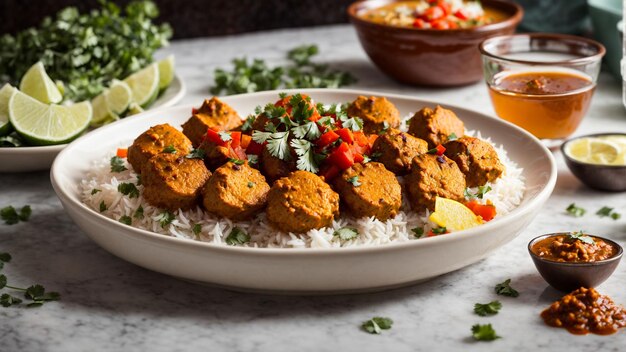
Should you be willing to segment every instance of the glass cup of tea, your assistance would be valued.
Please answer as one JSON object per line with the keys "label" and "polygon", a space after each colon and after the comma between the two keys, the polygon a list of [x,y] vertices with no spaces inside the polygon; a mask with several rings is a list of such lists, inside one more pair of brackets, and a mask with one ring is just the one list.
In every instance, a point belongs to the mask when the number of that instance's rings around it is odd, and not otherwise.
{"label": "glass cup of tea", "polygon": [[480,44],[484,74],[495,112],[500,117],[525,129],[549,145],[563,140],[576,130],[587,111],[594,92],[605,49],[601,44],[589,39],[568,35],[541,33],[532,33],[501,36],[489,38]]}

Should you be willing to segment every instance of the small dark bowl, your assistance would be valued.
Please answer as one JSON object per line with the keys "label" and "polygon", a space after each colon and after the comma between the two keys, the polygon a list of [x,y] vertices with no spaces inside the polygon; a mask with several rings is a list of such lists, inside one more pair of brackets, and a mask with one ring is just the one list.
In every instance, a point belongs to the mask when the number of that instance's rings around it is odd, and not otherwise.
{"label": "small dark bowl", "polygon": [[464,85],[480,81],[483,77],[481,55],[477,47],[482,41],[492,36],[512,34],[523,16],[523,9],[513,2],[501,0],[483,0],[482,5],[486,8],[490,8],[503,12],[509,16],[505,20],[486,25],[463,29],[450,29],[444,30],[408,28],[375,23],[364,19],[359,16],[361,12],[380,7],[399,0],[367,0],[354,2],[347,8],[348,15],[356,30],[363,49],[378,68],[386,74],[401,82],[413,85],[439,86],[443,87]]}
{"label": "small dark bowl", "polygon": [[626,133],[617,133],[612,132],[608,133],[601,133],[575,137],[564,142],[561,146],[561,151],[564,157],[566,163],[571,172],[582,182],[589,187],[600,190],[617,192],[626,191],[626,165],[603,165],[587,163],[575,160],[566,153],[566,147],[569,142],[582,138],[615,135],[626,136]]}
{"label": "small dark bowl", "polygon": [[570,292],[581,287],[596,287],[605,281],[614,272],[620,261],[623,253],[622,247],[614,241],[598,236],[592,235],[592,237],[600,239],[617,248],[617,253],[612,257],[601,261],[576,263],[568,262],[558,262],[545,259],[538,256],[531,250],[532,246],[537,242],[551,236],[563,235],[565,233],[553,233],[539,236],[531,240],[528,245],[528,250],[533,261],[537,269],[546,282],[556,289],[566,292]]}

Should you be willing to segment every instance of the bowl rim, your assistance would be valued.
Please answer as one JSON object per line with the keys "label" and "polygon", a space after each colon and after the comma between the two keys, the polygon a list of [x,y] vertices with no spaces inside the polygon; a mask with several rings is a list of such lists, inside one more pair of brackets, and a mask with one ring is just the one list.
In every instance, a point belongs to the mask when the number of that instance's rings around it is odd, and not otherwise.
{"label": "bowl rim", "polygon": [[601,236],[593,235],[587,235],[602,240],[617,248],[617,253],[609,258],[598,261],[590,262],[563,262],[555,261],[540,257],[532,251],[532,246],[537,242],[546,238],[553,237],[570,233],[571,232],[556,232],[554,233],[550,233],[537,236],[530,240],[527,247],[529,253],[532,258],[541,262],[556,266],[573,267],[590,267],[606,265],[615,261],[619,261],[623,255],[623,247],[613,240]]}
{"label": "bowl rim", "polygon": [[[573,35],[555,33],[538,32],[534,33],[519,33],[507,35],[500,35],[488,38],[479,44],[479,50],[482,55],[500,61],[524,65],[537,66],[535,65],[553,66],[583,64],[595,61],[599,62],[606,53],[605,47],[600,43],[591,39]],[[530,39],[541,38],[573,42],[579,42],[584,43],[595,48],[597,52],[592,55],[567,60],[551,61],[534,61],[508,58],[494,54],[485,47],[488,45],[492,45],[496,42],[510,40],[516,38],[522,38],[526,37]]]}
{"label": "bowl rim", "polygon": [[[51,167],[50,174],[51,183],[55,192],[65,207],[70,207],[90,220],[112,227],[124,226],[122,230],[126,236],[130,236],[136,239],[154,241],[173,248],[180,247],[191,248],[229,253],[236,253],[260,256],[287,256],[296,255],[319,256],[336,255],[352,253],[379,253],[418,246],[428,247],[447,242],[453,242],[459,237],[476,237],[494,230],[501,226],[530,212],[547,200],[555,187],[557,175],[556,161],[552,153],[534,136],[525,130],[507,121],[500,119],[494,119],[492,123],[505,125],[523,135],[544,151],[544,156],[549,166],[549,178],[542,183],[542,188],[525,204],[520,205],[502,219],[496,219],[477,227],[461,231],[453,236],[439,236],[406,242],[397,242],[374,246],[367,246],[332,248],[264,248],[229,246],[217,246],[211,243],[178,238],[164,235],[122,224],[118,221],[100,214],[83,203],[76,197],[72,196],[73,192],[62,186],[59,180],[63,178],[64,170],[61,163],[72,150],[74,146],[93,135],[105,133],[119,125],[124,124],[126,120],[121,120],[100,128],[92,133],[81,136],[61,151]],[[293,93],[305,91],[309,94],[313,94],[317,92],[344,93],[357,95],[382,95],[390,99],[404,99],[428,101],[434,104],[441,104],[442,102],[430,99],[390,93],[356,89],[282,89],[278,90],[235,95],[239,97],[246,97],[260,94],[273,94],[277,95],[282,92]],[[190,111],[194,104],[150,110],[140,114],[144,116],[158,113],[170,115],[179,110]],[[456,111],[479,113],[484,118],[490,118],[487,114],[452,104],[444,103],[445,106]]]}
{"label": "bowl rim", "polygon": [[358,0],[349,5],[346,11],[352,23],[366,26],[374,28],[382,28],[403,33],[443,35],[462,33],[482,33],[494,31],[513,26],[514,28],[521,22],[524,12],[523,8],[518,3],[502,0],[483,0],[482,4],[487,5],[495,3],[503,7],[507,7],[512,10],[512,15],[504,20],[484,25],[466,28],[446,29],[445,30],[429,28],[418,28],[391,26],[366,20],[357,15],[357,11],[366,3],[379,2],[384,2],[389,3],[407,1],[405,0]]}
{"label": "bowl rim", "polygon": [[601,132],[597,133],[582,135],[578,136],[567,139],[561,144],[560,149],[563,156],[567,161],[581,166],[588,167],[617,170],[626,168],[626,165],[610,165],[596,164],[584,162],[575,159],[568,154],[566,150],[566,145],[576,140],[584,138],[597,137],[605,136],[618,135],[626,137],[626,132]]}

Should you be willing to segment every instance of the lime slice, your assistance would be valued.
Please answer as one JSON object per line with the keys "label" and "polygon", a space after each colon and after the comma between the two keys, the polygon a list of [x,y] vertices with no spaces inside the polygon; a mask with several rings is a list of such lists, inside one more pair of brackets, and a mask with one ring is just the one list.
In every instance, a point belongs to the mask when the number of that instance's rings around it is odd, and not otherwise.
{"label": "lime slice", "polygon": [[123,81],[128,84],[132,92],[132,100],[144,108],[151,104],[156,98],[158,94],[159,78],[158,64],[154,63],[133,74]]}
{"label": "lime slice", "polygon": [[22,78],[19,88],[20,91],[46,104],[54,103],[58,103],[62,100],[62,96],[57,86],[50,78],[46,72],[42,62],[38,62],[30,68]]}
{"label": "lime slice", "polygon": [[47,145],[60,144],[68,142],[80,135],[88,126],[92,116],[92,111],[91,104],[87,102],[78,103],[70,106],[52,105],[44,104],[37,100],[21,92],[16,91],[9,101],[9,110],[10,122],[18,133],[31,144],[36,145]]}
{"label": "lime slice", "polygon": [[600,139],[595,138],[590,140],[590,151],[591,155],[589,161],[593,163],[605,165],[611,164],[615,161],[617,157],[620,152],[619,146],[612,142]]}
{"label": "lime slice", "polygon": [[144,111],[144,109],[140,107],[137,103],[131,103],[127,112],[126,116],[130,116],[133,115],[138,114]]}
{"label": "lime slice", "polygon": [[112,84],[108,90],[105,95],[107,104],[110,110],[117,115],[123,114],[129,106],[132,100],[132,92],[129,86],[124,82],[117,80],[113,80]]}
{"label": "lime slice", "polygon": [[435,210],[428,218],[439,226],[445,227],[450,230],[455,230],[457,231],[466,229],[480,225],[482,223],[481,219],[463,204],[456,201],[440,197],[436,197]]}
{"label": "lime slice", "polygon": [[171,55],[158,62],[159,76],[159,90],[162,91],[166,89],[171,83],[174,77],[174,57],[175,56]]}
{"label": "lime slice", "polygon": [[115,121],[119,119],[118,115],[113,112],[110,107],[107,101],[107,96],[108,90],[99,95],[94,98],[91,102],[93,112],[93,116],[91,122],[91,126],[98,127],[109,123]]}
{"label": "lime slice", "polygon": [[0,137],[9,134],[12,130],[11,123],[10,125],[9,119],[8,104],[10,99],[16,90],[16,89],[9,84],[5,84],[0,90]]}

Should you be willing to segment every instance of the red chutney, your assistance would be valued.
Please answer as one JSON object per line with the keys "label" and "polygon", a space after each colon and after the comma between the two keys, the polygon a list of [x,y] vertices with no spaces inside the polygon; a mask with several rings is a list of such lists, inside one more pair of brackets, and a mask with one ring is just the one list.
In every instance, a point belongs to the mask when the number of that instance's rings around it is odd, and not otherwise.
{"label": "red chutney", "polygon": [[626,327],[626,309],[623,307],[614,303],[610,297],[602,295],[592,288],[587,288],[581,287],[555,302],[540,314],[547,325],[555,327],[562,327],[568,330],[571,334],[581,335],[592,333],[600,335],[608,335],[617,332],[619,328]]}

